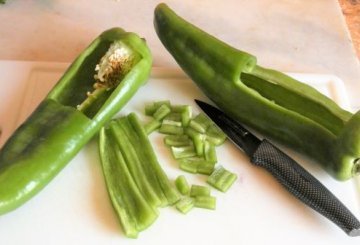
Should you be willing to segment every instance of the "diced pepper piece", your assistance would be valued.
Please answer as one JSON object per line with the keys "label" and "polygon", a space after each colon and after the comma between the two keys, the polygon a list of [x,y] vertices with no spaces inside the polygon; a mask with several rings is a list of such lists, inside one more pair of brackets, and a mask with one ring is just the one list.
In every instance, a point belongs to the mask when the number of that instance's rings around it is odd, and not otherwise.
{"label": "diced pepper piece", "polygon": [[184,133],[188,135],[189,137],[193,139],[197,134],[198,136],[199,132],[188,126],[189,127],[184,128]]}
{"label": "diced pepper piece", "polygon": [[145,115],[149,116],[153,116],[156,111],[157,110],[163,105],[165,105],[169,107],[170,109],[171,105],[169,100],[165,100],[163,101],[158,101],[150,104],[146,104],[145,107]]}
{"label": "diced pepper piece", "polygon": [[204,154],[204,143],[205,135],[200,133],[192,128],[190,127],[186,127],[185,130],[185,134],[187,134],[192,140],[194,144],[196,152],[198,156],[203,156]]}
{"label": "diced pepper piece", "polygon": [[192,173],[197,173],[209,175],[211,174],[214,168],[215,163],[206,161],[205,159],[196,157],[191,157],[187,158],[184,158],[179,160],[180,164],[180,169]]}
{"label": "diced pepper piece", "polygon": [[162,124],[167,125],[179,127],[182,127],[182,123],[180,121],[176,121],[169,119],[165,118],[162,120]]}
{"label": "diced pepper piece", "polygon": [[183,126],[188,126],[191,119],[191,112],[186,111],[181,114],[182,116],[182,122]]}
{"label": "diced pepper piece", "polygon": [[190,139],[187,135],[168,135],[164,137],[164,143],[168,146],[188,146],[192,143]]}
{"label": "diced pepper piece", "polygon": [[165,104],[163,104],[154,112],[153,116],[156,120],[160,121],[168,115],[171,111],[169,106]]}
{"label": "diced pepper piece", "polygon": [[183,195],[187,195],[190,191],[190,187],[184,175],[181,175],[177,177],[175,181],[175,185],[176,185],[178,191]]}
{"label": "diced pepper piece", "polygon": [[197,173],[207,175],[211,175],[214,170],[214,165],[216,164],[212,163],[208,163],[206,162],[204,163],[198,164],[197,167]]}
{"label": "diced pepper piece", "polygon": [[193,198],[189,197],[183,197],[176,203],[176,207],[177,209],[178,210],[184,214],[188,213],[194,206],[195,203]]}
{"label": "diced pepper piece", "polygon": [[232,173],[221,166],[217,168],[216,168],[212,174],[209,177],[207,181],[207,183],[219,190],[223,192],[226,192],[233,184],[236,180],[237,179],[237,175],[233,173]]}
{"label": "diced pepper piece", "polygon": [[172,106],[172,111],[181,114],[181,119],[183,126],[188,126],[189,123],[192,116],[192,111],[191,106],[187,105],[174,105],[176,106]]}
{"label": "diced pepper piece", "polygon": [[182,118],[182,122],[184,126],[188,126],[189,123],[191,119],[192,115],[192,111],[190,106],[185,106],[185,107],[182,113],[181,112]]}
{"label": "diced pepper piece", "polygon": [[161,124],[161,122],[155,119],[153,119],[144,126],[145,130],[148,135],[152,133],[154,131],[160,128]]}
{"label": "diced pepper piece", "polygon": [[175,159],[186,158],[196,156],[196,152],[195,151],[194,146],[190,145],[188,146],[182,146],[178,147],[172,146],[171,149],[173,155]]}
{"label": "diced pepper piece", "polygon": [[193,162],[189,161],[186,159],[182,159],[180,160],[179,161],[179,168],[184,171],[191,173],[197,173],[198,164],[197,162]]}
{"label": "diced pepper piece", "polygon": [[205,139],[216,146],[218,146],[224,143],[226,139],[226,136],[218,126],[214,124],[211,124],[206,132],[206,136]]}
{"label": "diced pepper piece", "polygon": [[213,162],[215,163],[217,162],[217,158],[216,154],[215,147],[214,145],[207,141],[205,141],[204,144],[204,155],[205,159],[209,162]]}
{"label": "diced pepper piece", "polygon": [[221,178],[216,184],[219,188],[221,191],[226,192],[232,185],[235,181],[236,181],[237,177],[236,175],[228,171],[226,171]]}
{"label": "diced pepper piece", "polygon": [[153,170],[155,175],[162,190],[169,204],[173,204],[180,199],[180,195],[176,190],[171,184],[169,180],[159,163],[153,149],[148,137],[137,116],[132,112],[128,117],[131,125],[136,133],[137,137],[137,147],[139,148],[139,152],[144,155],[146,161],[148,166]]}
{"label": "diced pepper piece", "polygon": [[203,134],[197,133],[195,135],[194,133],[193,139],[192,137],[194,145],[196,152],[197,155],[199,156],[203,156],[204,154],[204,140],[205,136]]}
{"label": "diced pepper piece", "polygon": [[159,127],[159,132],[163,134],[179,135],[184,134],[184,130],[183,127],[175,126],[174,125],[162,124],[160,128]]}
{"label": "diced pepper piece", "polygon": [[181,113],[173,112],[171,112],[171,113],[167,115],[164,119],[165,119],[178,122],[182,122],[182,118]]}
{"label": "diced pepper piece", "polygon": [[190,193],[190,197],[205,196],[210,196],[210,188],[206,186],[196,185],[192,185],[191,188]]}
{"label": "diced pepper piece", "polygon": [[153,116],[153,115],[157,108],[155,107],[154,103],[150,103],[152,104],[146,104],[145,107],[145,115],[149,116]]}
{"label": "diced pepper piece", "polygon": [[194,157],[189,157],[185,159],[182,160],[184,160],[195,163],[199,164],[203,164],[207,163],[210,164],[215,165],[215,163],[206,161],[203,157],[200,157],[196,156]]}
{"label": "diced pepper piece", "polygon": [[199,113],[197,116],[190,121],[189,126],[190,127],[197,131],[201,133],[205,133],[207,130],[209,126],[213,124],[213,121],[207,117],[204,113]]}
{"label": "diced pepper piece", "polygon": [[195,207],[214,210],[216,209],[216,198],[212,196],[196,196],[195,199]]}

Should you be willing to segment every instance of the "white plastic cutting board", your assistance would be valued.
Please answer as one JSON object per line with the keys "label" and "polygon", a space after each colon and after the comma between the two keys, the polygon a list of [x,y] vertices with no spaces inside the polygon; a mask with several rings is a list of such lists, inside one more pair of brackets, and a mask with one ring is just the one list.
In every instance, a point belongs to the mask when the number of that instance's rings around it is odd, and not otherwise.
{"label": "white plastic cutting board", "polygon": [[[46,188],[24,205],[13,212],[0,216],[0,244],[143,244],[261,244],[359,244],[360,238],[349,238],[337,227],[323,217],[304,205],[286,191],[266,172],[250,164],[246,156],[228,141],[217,149],[219,163],[237,174],[239,178],[231,189],[225,194],[213,190],[213,194],[217,197],[217,211],[195,209],[186,215],[181,214],[171,207],[161,209],[159,219],[135,240],[125,238],[109,200],[102,175],[98,154],[96,139],[93,139]],[[0,65],[1,82],[0,97],[0,125],[3,129],[3,134],[0,138],[0,147],[16,127],[34,108],[59,78],[69,64],[58,63],[20,62],[2,61]],[[124,115],[135,111],[144,121],[148,119],[142,115],[145,103],[161,100],[170,99],[173,104],[188,104],[193,106],[194,113],[200,112],[192,100],[196,98],[208,101],[197,87],[179,70],[155,68],[148,83],[142,87],[131,101],[118,115]],[[285,149],[291,156],[312,173],[337,196],[360,218],[359,199],[355,181],[339,182],[334,180],[318,166],[302,156]],[[348,101],[342,82],[336,77],[329,75],[301,74],[290,74],[295,77],[314,86],[344,107],[348,107]],[[191,184],[204,184],[205,177],[188,174],[178,170],[176,162],[172,158],[169,151],[163,144],[161,135],[154,133],[151,138],[159,160],[171,180],[180,174],[185,174]]]}

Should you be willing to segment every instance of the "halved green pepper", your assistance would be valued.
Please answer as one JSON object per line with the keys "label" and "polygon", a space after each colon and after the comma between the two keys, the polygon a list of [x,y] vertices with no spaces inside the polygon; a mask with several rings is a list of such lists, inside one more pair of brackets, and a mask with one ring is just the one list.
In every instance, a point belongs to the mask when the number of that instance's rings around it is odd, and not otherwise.
{"label": "halved green pepper", "polygon": [[147,79],[150,73],[152,61],[152,56],[144,40],[134,33],[126,32],[119,28],[113,28],[104,32],[97,38],[78,56],[55,86],[26,121],[12,135],[0,151],[0,215],[19,207],[46,186],[92,137],[110,119],[124,106]]}
{"label": "halved green pepper", "polygon": [[267,136],[308,155],[322,164],[325,169],[336,178],[340,180],[345,180],[360,173],[360,111],[353,115],[349,112],[342,109],[334,102],[311,87],[296,80],[280,72],[258,66],[256,58],[249,54],[234,48],[206,33],[180,17],[164,4],[159,4],[156,9],[154,23],[159,38],[181,67],[209,98],[228,114],[245,124],[257,130]]}

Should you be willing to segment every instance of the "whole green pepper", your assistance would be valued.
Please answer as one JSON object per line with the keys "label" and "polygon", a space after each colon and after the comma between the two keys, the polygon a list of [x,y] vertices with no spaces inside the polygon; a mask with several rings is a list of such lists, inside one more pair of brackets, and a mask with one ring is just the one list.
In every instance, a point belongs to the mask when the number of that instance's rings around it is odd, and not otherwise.
{"label": "whole green pepper", "polygon": [[119,28],[114,28],[104,32],[85,49],[70,66],[55,86],[32,114],[12,135],[0,151],[0,215],[19,207],[46,186],[59,172],[108,120],[124,106],[147,79],[150,73],[152,62],[152,56],[144,40],[134,33],[126,32]]}
{"label": "whole green pepper", "polygon": [[159,4],[155,11],[154,25],[160,40],[182,68],[207,96],[224,111],[238,120],[262,133],[267,136],[308,155],[322,164],[325,169],[336,178],[340,180],[345,180],[360,173],[360,111],[354,115],[342,109],[334,102],[311,87],[296,80],[280,72],[258,66],[256,58],[249,54],[236,49],[208,34],[181,18],[164,4]]}

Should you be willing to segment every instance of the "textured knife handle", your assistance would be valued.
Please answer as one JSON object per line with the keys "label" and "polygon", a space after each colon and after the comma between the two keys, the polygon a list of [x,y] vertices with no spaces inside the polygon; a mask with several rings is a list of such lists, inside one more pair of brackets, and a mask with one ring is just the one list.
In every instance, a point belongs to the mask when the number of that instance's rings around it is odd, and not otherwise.
{"label": "textured knife handle", "polygon": [[338,225],[342,229],[350,236],[360,236],[360,223],[354,215],[323,185],[319,181],[292,159],[280,150],[264,139],[253,155],[251,161],[255,165],[263,167],[268,171],[290,192],[307,205]]}

